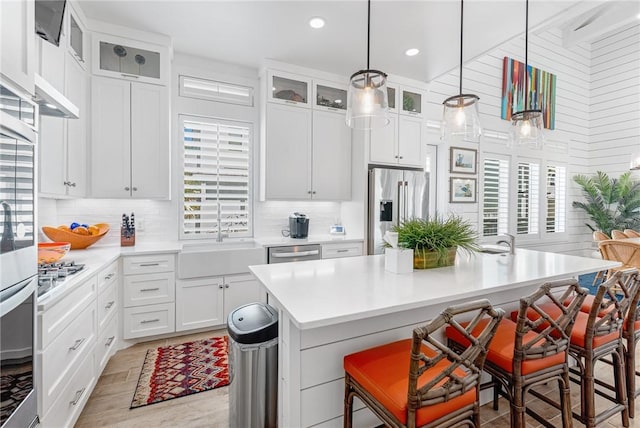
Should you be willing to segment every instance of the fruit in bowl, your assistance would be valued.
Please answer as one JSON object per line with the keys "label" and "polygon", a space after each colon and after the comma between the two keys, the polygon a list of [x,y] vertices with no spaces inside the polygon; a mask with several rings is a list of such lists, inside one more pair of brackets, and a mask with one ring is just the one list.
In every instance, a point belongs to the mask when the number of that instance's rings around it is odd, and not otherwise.
{"label": "fruit in bowl", "polygon": [[84,249],[95,243],[103,237],[109,230],[109,225],[105,223],[98,223],[93,225],[74,223],[68,226],[64,225],[57,227],[43,226],[42,231],[47,237],[54,241],[62,241],[71,243],[71,249]]}
{"label": "fruit in bowl", "polygon": [[48,263],[47,264],[56,262],[66,255],[71,248],[71,244],[68,242],[49,242],[45,243],[38,243],[38,264]]}

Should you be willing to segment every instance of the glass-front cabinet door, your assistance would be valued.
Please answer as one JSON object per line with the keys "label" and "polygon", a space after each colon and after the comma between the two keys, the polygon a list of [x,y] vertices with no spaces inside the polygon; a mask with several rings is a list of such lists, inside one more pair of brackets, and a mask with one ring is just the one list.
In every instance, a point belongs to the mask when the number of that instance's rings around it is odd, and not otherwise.
{"label": "glass-front cabinet door", "polygon": [[166,85],[169,83],[169,61],[168,48],[164,46],[130,40],[114,36],[94,33],[92,44],[92,68],[93,74],[150,83]]}
{"label": "glass-front cabinet door", "polygon": [[387,85],[388,101],[388,107],[390,112],[393,113],[397,113],[397,105],[398,87],[388,83]]}
{"label": "glass-front cabinet door", "polygon": [[416,89],[402,87],[401,89],[402,101],[400,113],[413,116],[422,117],[422,107],[423,93]]}
{"label": "glass-front cabinet door", "polygon": [[311,79],[301,76],[289,73],[276,71],[268,71],[268,86],[267,90],[268,96],[268,101],[273,102],[298,106],[303,107],[310,108]]}
{"label": "glass-front cabinet door", "polygon": [[84,32],[83,28],[81,27],[73,13],[69,13],[69,49],[71,53],[80,64],[84,67],[85,63],[85,55]]}
{"label": "glass-front cabinet door", "polygon": [[336,112],[346,112],[347,94],[347,90],[346,85],[341,85],[337,83],[320,81],[314,81],[314,106],[313,104],[314,109],[321,109]]}

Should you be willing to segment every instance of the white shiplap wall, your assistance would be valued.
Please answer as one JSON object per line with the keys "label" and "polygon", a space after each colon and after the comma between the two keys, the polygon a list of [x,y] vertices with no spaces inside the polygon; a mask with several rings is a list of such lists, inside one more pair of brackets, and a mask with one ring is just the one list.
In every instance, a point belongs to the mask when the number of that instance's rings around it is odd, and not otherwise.
{"label": "white shiplap wall", "polygon": [[[554,73],[557,77],[556,110],[556,126],[554,131],[544,131],[549,145],[541,152],[527,152],[507,148],[503,142],[485,137],[479,146],[472,144],[453,144],[479,149],[481,160],[484,153],[495,153],[510,155],[514,160],[521,156],[544,159],[567,164],[569,178],[578,173],[587,173],[589,169],[589,110],[590,50],[588,45],[581,45],[570,48],[563,47],[560,30],[548,30],[538,34],[530,34],[528,52],[529,63],[535,67]],[[490,52],[466,64],[463,71],[463,93],[474,93],[480,97],[479,111],[485,134],[497,133],[505,136],[510,122],[500,119],[503,59],[505,55],[524,62],[524,38],[518,38],[504,44]],[[556,252],[583,254],[585,238],[590,240],[590,235],[579,215],[569,206],[578,196],[578,191],[569,179],[567,233],[546,241],[518,242],[519,246],[537,247]],[[455,71],[432,82],[428,98],[427,115],[430,120],[439,120],[442,113],[442,101],[447,97],[458,93],[459,71]],[[440,211],[455,211],[477,224],[479,220],[479,204],[448,204],[448,194],[439,201]],[[449,176],[449,144],[443,142],[439,151],[442,155],[439,159],[441,165],[439,178],[448,188]],[[480,187],[481,171],[479,167],[478,182]],[[483,197],[479,193],[478,201]]]}
{"label": "white shiplap wall", "polygon": [[[631,154],[640,151],[640,23],[636,23],[592,43],[592,59],[590,89],[591,96],[590,113],[590,121],[591,141],[589,154],[591,159],[590,172],[602,171],[612,176],[617,176],[628,170]],[[640,174],[636,173],[636,178],[640,178]]]}

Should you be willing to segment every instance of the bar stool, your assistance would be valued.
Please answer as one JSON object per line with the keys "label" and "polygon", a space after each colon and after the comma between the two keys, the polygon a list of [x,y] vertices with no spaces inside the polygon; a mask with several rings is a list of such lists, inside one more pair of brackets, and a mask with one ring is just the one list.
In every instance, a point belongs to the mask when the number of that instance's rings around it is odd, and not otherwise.
{"label": "bar stool", "polygon": [[[562,414],[563,427],[572,427],[569,376],[567,361],[567,352],[571,330],[588,290],[579,287],[577,280],[571,279],[544,283],[535,293],[520,299],[520,308],[516,322],[504,318],[500,323],[494,339],[489,346],[487,357],[484,368],[492,377],[492,382],[481,385],[481,389],[494,387],[494,409],[497,410],[499,394],[505,396],[510,402],[511,427],[525,427],[525,412],[547,427],[556,427],[526,406],[525,397],[532,387],[553,380],[558,380]],[[453,329],[447,329],[448,345],[458,351],[463,351],[470,343]],[[557,315],[551,316],[540,307],[544,304],[556,308]],[[535,321],[526,315],[532,313],[539,315]],[[566,306],[562,302],[570,302]]]}
{"label": "bar stool", "polygon": [[[344,416],[344,428],[352,427],[353,400],[356,396],[389,427],[426,427],[463,425],[463,421],[469,426],[479,426],[479,395],[478,386],[488,344],[492,339],[498,324],[504,315],[504,311],[492,307],[488,300],[484,299],[447,308],[438,316],[426,325],[413,330],[413,338],[394,342],[348,355],[344,357],[345,381]],[[472,344],[460,356],[438,341],[437,336],[444,325],[457,330]],[[474,315],[466,331],[457,320],[460,316],[468,319]],[[468,333],[473,329],[477,334]]]}
{"label": "bar stool", "polygon": [[[592,235],[594,242],[598,243],[598,242],[612,239],[608,235],[601,231],[593,231]],[[593,286],[597,285],[600,282],[605,280],[606,276],[606,271],[598,271],[594,277]],[[598,249],[598,252],[602,258],[602,255],[600,249]]]}
{"label": "bar stool", "polygon": [[[579,414],[574,412],[573,416],[588,427],[594,427],[620,411],[623,427],[629,427],[629,417],[625,376],[624,348],[622,338],[623,323],[632,297],[636,292],[637,285],[635,281],[628,281],[628,270],[615,272],[608,280],[599,286],[596,295],[592,298],[589,313],[581,311],[576,317],[575,325],[570,338],[569,354],[577,363],[577,367],[570,370],[572,374],[580,376],[577,378],[572,376],[571,380],[579,384],[581,388],[581,410]],[[604,383],[595,379],[595,363],[610,355],[614,371],[614,385],[609,388],[615,391],[615,397],[595,388],[596,383],[603,386],[608,386]],[[609,400],[615,405],[595,415],[595,394],[597,394]],[[558,408],[562,405],[541,394],[533,393],[533,395]],[[544,304],[542,309],[553,316],[559,309]],[[533,320],[537,319],[536,314],[530,312],[526,315]]]}

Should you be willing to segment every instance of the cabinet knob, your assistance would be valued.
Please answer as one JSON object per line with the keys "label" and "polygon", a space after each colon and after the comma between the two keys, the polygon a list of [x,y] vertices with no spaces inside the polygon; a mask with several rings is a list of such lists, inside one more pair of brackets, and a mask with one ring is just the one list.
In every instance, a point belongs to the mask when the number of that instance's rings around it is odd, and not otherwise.
{"label": "cabinet knob", "polygon": [[133,187],[132,189],[133,191],[137,191],[138,190],[137,187]]}
{"label": "cabinet knob", "polygon": [[309,191],[306,193],[310,194],[313,192]]}
{"label": "cabinet knob", "polygon": [[66,186],[71,187],[76,187],[76,183],[75,182],[65,181],[62,183]]}
{"label": "cabinet knob", "polygon": [[399,159],[403,159],[403,156],[399,156]]}
{"label": "cabinet knob", "polygon": [[219,286],[219,289],[223,289],[224,287],[223,283],[222,285],[221,283]]}
{"label": "cabinet knob", "polygon": [[130,191],[130,187],[125,187],[124,190],[126,191]]}
{"label": "cabinet knob", "polygon": [[225,284],[225,288],[229,289],[227,288],[229,288],[229,284]]}
{"label": "cabinet knob", "polygon": [[312,191],[312,194],[316,194],[316,191]]}
{"label": "cabinet knob", "polygon": [[396,154],[395,158],[398,159],[398,156]]}

